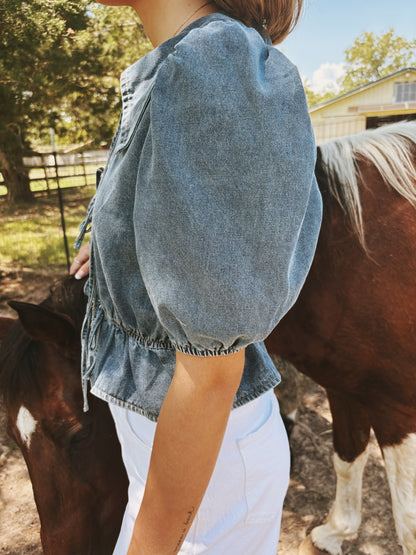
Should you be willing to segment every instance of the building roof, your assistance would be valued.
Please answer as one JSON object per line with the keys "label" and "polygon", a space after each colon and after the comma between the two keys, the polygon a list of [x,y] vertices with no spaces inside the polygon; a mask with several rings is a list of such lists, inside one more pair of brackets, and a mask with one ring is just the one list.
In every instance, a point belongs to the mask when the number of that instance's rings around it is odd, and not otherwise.
{"label": "building roof", "polygon": [[401,74],[409,72],[414,72],[416,75],[416,68],[412,67],[408,67],[397,71],[382,78],[371,82],[361,86],[355,89],[342,94],[322,103],[315,105],[310,108],[309,112],[312,113],[340,100],[356,94],[375,86],[379,84],[384,81],[394,78]]}

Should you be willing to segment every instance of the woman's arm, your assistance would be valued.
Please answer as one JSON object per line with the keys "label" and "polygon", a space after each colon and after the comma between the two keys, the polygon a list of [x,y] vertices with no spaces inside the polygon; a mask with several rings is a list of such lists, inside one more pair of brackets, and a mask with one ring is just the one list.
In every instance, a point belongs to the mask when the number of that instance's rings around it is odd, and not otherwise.
{"label": "woman's arm", "polygon": [[245,350],[236,353],[214,357],[198,357],[177,352],[175,373],[162,407],[156,430],[149,471],[142,505],[136,521],[128,555],[169,555],[178,553],[201,502],[213,471],[222,442],[235,394],[240,383],[244,365]]}

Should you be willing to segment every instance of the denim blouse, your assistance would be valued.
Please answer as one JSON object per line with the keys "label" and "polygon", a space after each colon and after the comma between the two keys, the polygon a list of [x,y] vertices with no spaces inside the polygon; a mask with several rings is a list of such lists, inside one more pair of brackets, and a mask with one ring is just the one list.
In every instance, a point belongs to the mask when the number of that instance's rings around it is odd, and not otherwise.
{"label": "denim blouse", "polygon": [[98,189],[90,206],[77,243],[78,248],[86,231],[91,227],[90,275],[86,289],[89,299],[82,335],[82,373],[84,393],[90,380],[93,394],[156,420],[175,369],[175,350],[199,356],[226,355],[246,347],[245,364],[242,380],[234,401],[234,407],[243,405],[279,383],[280,378],[262,342],[295,302],[311,265],[321,222],[321,199],[314,176],[315,145],[303,87],[296,67],[255,30],[221,12],[202,17],[128,68],[121,76],[122,115]]}

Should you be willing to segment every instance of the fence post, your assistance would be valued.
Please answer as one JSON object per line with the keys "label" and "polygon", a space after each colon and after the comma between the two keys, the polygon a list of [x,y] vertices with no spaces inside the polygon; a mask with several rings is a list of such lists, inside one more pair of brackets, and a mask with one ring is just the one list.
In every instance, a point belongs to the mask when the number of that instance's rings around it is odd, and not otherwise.
{"label": "fence post", "polygon": [[50,189],[48,175],[45,159],[44,155],[42,153],[41,157],[42,161],[42,166],[44,171],[45,179],[47,190],[47,195],[50,196]]}
{"label": "fence post", "polygon": [[64,244],[65,251],[67,264],[67,269],[69,273],[70,266],[70,259],[69,254],[68,243],[66,233],[66,228],[64,214],[63,202],[59,179],[59,170],[58,166],[57,155],[54,138],[54,130],[50,127],[50,135],[51,139],[52,151],[54,162],[56,177],[58,197],[61,217],[61,224],[63,232]]}
{"label": "fence post", "polygon": [[84,152],[81,152],[82,168],[83,166],[84,176],[84,185],[87,186],[88,184],[87,177],[86,164],[85,166]]}

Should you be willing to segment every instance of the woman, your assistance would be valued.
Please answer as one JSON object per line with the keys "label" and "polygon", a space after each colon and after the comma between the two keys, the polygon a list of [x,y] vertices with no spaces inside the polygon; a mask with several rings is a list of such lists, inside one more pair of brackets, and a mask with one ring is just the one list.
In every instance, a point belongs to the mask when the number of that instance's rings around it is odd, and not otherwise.
{"label": "woman", "polygon": [[289,480],[289,450],[273,390],[280,379],[262,343],[296,299],[311,263],[321,220],[321,201],[314,177],[315,146],[301,81],[294,66],[270,44],[282,40],[297,20],[302,0],[102,0],[103,4],[132,6],[140,17],[155,49],[124,72],[121,79],[123,110],[104,173],[81,230],[78,247],[92,219],[91,259],[88,244],[82,248],[71,269],[78,279],[90,271],[88,308],[82,336],[84,391],[90,381],[93,393],[110,403],[130,480],[129,498],[115,555],[191,553],[272,555],[276,553],[283,500]]}

